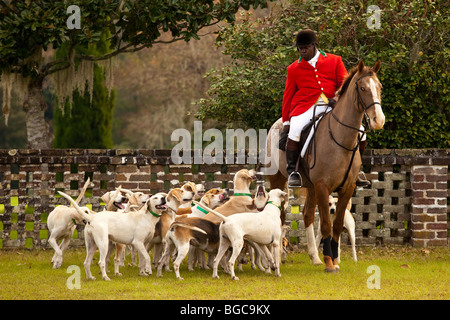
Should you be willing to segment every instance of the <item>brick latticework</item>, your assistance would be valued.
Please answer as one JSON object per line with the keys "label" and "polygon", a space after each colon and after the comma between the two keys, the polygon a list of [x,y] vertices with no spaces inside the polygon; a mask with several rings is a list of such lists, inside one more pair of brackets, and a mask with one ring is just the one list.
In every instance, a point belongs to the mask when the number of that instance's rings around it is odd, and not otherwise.
{"label": "brick latticework", "polygon": [[[48,214],[59,204],[67,205],[67,200],[58,196],[57,191],[62,191],[72,196],[77,197],[86,179],[91,177],[92,183],[81,203],[96,211],[103,210],[101,195],[119,186],[136,191],[154,193],[180,186],[187,181],[202,183],[209,189],[214,187],[231,188],[234,174],[241,169],[255,167],[238,164],[202,164],[176,165],[171,162],[171,150],[86,150],[82,149],[52,150],[0,150],[0,248],[37,248],[47,246],[48,232],[46,222]],[[364,171],[372,184],[371,188],[356,190],[352,200],[352,209],[356,222],[356,237],[358,245],[393,244],[411,243],[418,246],[447,245],[448,233],[448,210],[449,150],[367,150],[363,158]],[[287,222],[292,228],[287,236],[305,243],[303,222],[300,205],[293,200],[290,205],[291,212],[287,212]],[[79,225],[72,245],[84,245],[82,229]],[[343,244],[348,240],[343,233]]]}

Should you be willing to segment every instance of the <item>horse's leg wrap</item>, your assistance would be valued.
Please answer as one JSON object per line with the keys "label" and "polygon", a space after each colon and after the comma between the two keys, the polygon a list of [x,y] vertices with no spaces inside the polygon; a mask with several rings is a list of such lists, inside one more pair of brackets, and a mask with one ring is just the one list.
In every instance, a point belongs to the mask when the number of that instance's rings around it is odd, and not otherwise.
{"label": "horse's leg wrap", "polygon": [[339,254],[338,249],[339,243],[337,242],[332,238],[331,241],[330,246],[331,244],[331,251],[332,255],[331,255],[333,259],[337,259]]}
{"label": "horse's leg wrap", "polygon": [[323,240],[323,250],[325,265],[325,272],[329,272],[333,273],[337,271],[336,266],[335,268],[334,262],[332,244],[333,241],[331,235],[324,239]]}
{"label": "horse's leg wrap", "polygon": [[332,239],[331,235],[324,239],[323,240],[323,255],[326,256],[331,256],[329,257],[333,258],[333,253],[331,243]]}

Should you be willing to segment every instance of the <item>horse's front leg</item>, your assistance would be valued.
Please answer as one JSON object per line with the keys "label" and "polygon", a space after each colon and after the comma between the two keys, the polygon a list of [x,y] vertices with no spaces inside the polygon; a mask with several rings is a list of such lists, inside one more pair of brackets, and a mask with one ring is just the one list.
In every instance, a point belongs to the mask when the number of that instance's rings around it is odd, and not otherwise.
{"label": "horse's front leg", "polygon": [[335,218],[333,222],[333,234],[331,242],[331,246],[333,257],[333,261],[335,265],[339,268],[337,265],[339,256],[339,244],[340,236],[342,232],[344,224],[344,219],[347,206],[353,194],[354,188],[354,184],[343,191],[339,193],[338,201],[336,205],[336,209]]}
{"label": "horse's front leg", "polygon": [[330,218],[328,201],[330,192],[328,186],[321,180],[315,184],[315,193],[317,205],[318,205],[320,222],[320,230],[322,234],[323,242],[323,252],[325,264],[325,272],[336,272],[336,269],[333,263],[333,256],[331,232],[331,223]]}
{"label": "horse's front leg", "polygon": [[314,222],[316,202],[314,189],[307,189],[307,194],[303,211],[304,222],[306,231],[306,236],[308,249],[308,253],[312,263],[315,265],[321,265],[322,261],[320,260],[317,248],[315,243],[314,230]]}

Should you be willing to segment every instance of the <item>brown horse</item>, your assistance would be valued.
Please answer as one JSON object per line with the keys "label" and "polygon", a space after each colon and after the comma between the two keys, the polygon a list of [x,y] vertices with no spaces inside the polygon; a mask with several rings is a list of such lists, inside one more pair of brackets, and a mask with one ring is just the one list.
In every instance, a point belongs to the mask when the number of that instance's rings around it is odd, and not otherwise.
{"label": "brown horse", "polygon": [[[339,98],[332,112],[326,114],[317,127],[316,136],[311,143],[317,144],[310,148],[305,156],[306,162],[310,167],[309,172],[309,179],[311,183],[304,186],[307,192],[303,213],[307,237],[308,253],[314,264],[322,264],[315,244],[313,224],[316,204],[318,205],[321,231],[324,242],[325,272],[334,272],[338,269],[337,262],[338,255],[337,246],[343,226],[343,221],[346,207],[353,193],[357,177],[361,164],[361,158],[357,150],[361,133],[360,128],[365,114],[370,129],[378,130],[384,126],[385,118],[381,106],[381,85],[376,74],[380,68],[380,64],[378,60],[373,67],[364,66],[364,62],[360,61],[356,67],[350,70],[349,74],[342,85],[338,93]],[[267,153],[273,159],[277,160],[278,172],[268,175],[271,188],[283,188],[287,182],[286,159],[285,152],[276,147],[277,139],[283,126],[280,118],[271,128],[269,132],[266,147]],[[328,204],[329,195],[338,188],[338,202],[336,208],[336,217],[331,227]]]}

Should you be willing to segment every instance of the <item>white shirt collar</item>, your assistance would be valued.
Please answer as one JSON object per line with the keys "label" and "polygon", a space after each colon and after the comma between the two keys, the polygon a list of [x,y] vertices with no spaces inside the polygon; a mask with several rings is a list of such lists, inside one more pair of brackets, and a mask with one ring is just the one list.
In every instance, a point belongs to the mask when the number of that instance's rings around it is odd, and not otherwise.
{"label": "white shirt collar", "polygon": [[314,57],[312,58],[308,61],[307,62],[314,67],[315,67],[320,55],[320,51],[318,49]]}

